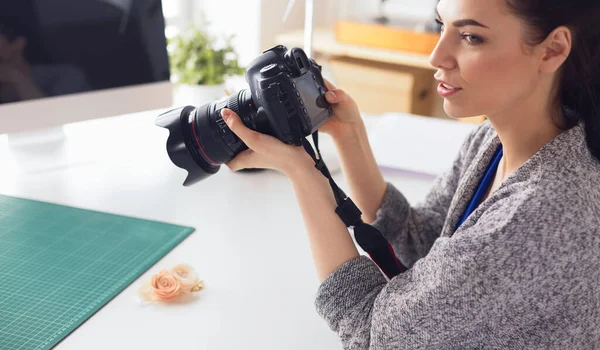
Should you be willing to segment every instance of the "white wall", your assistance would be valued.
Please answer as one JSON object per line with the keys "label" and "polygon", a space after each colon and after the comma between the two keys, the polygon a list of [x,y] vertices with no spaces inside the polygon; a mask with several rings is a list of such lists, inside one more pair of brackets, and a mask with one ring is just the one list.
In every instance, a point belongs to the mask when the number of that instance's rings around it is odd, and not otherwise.
{"label": "white wall", "polygon": [[[297,0],[293,9],[286,23],[281,22],[288,0],[261,0],[260,46],[262,50],[275,44],[274,39],[277,34],[286,31],[304,28],[304,16],[305,0]],[[314,0],[314,26],[332,26],[337,19],[366,18],[376,17],[379,13],[380,0]],[[434,10],[438,0],[389,0],[384,3],[383,8],[386,14],[392,18],[397,17],[409,17],[419,20],[432,21],[434,17]]]}
{"label": "white wall", "polygon": [[[409,17],[417,19],[430,20],[434,17],[434,10],[439,0],[389,0],[383,3],[383,8],[386,14],[390,17]],[[340,3],[346,3],[351,9],[347,11],[350,16],[373,16],[378,14],[380,0],[339,0]]]}
{"label": "white wall", "polygon": [[[261,12],[260,45],[262,50],[269,48],[276,44],[274,40],[276,35],[283,32],[300,29],[304,29],[305,9],[305,0],[297,0],[285,23],[282,21],[288,0],[262,0]],[[336,18],[337,4],[337,0],[314,0],[314,7],[313,22],[315,27],[332,25]]]}
{"label": "white wall", "polygon": [[[246,65],[264,50],[276,44],[274,39],[277,34],[287,31],[304,28],[304,16],[305,0],[297,0],[286,22],[281,22],[289,0],[193,0],[193,5],[190,9],[194,20],[200,19],[200,14],[204,12],[208,21],[211,22],[210,31],[215,34],[226,33],[236,33],[234,44],[240,55],[241,64]],[[332,25],[338,18],[357,18],[372,17],[378,14],[379,0],[314,0],[314,27]],[[434,10],[438,0],[389,0],[384,3],[385,12],[391,17],[410,17],[418,19],[433,20]]]}
{"label": "white wall", "polygon": [[[240,64],[246,65],[263,51],[276,44],[274,40],[275,36],[282,32],[304,28],[304,0],[296,0],[296,3],[285,24],[282,20],[287,4],[287,0],[193,0],[193,6],[190,10],[194,13],[193,20],[200,20],[202,12],[210,24],[209,31],[213,34],[220,35],[224,33],[231,34],[236,34],[234,45],[240,55]],[[332,10],[335,0],[315,0],[315,25],[327,25],[333,23]]]}
{"label": "white wall", "polygon": [[240,63],[244,66],[259,54],[259,49],[258,45],[259,41],[261,0],[194,0],[194,5],[191,11],[193,11],[193,20],[200,20],[203,12],[209,24],[209,32],[220,37],[223,33],[228,34],[236,34],[233,44],[240,56]]}

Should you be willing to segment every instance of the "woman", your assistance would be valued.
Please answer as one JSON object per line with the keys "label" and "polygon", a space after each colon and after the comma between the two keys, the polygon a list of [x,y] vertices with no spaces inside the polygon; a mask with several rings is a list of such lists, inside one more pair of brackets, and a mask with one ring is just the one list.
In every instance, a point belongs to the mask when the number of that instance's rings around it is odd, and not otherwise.
{"label": "woman", "polygon": [[328,184],[303,150],[245,128],[235,114],[223,112],[229,126],[251,148],[228,163],[229,168],[264,167],[278,169],[291,178],[309,235],[316,268],[322,281],[316,302],[318,312],[340,336],[346,349],[482,348],[600,349],[600,25],[600,3],[595,0],[441,0],[437,8],[442,28],[441,39],[430,57],[448,115],[457,118],[486,114],[487,120],[467,138],[451,169],[437,180],[423,203],[412,207],[392,185],[386,184],[374,160],[356,104],[342,90],[332,87],[326,98],[333,104],[335,116],[322,128],[334,138],[353,198],[367,220],[382,232],[408,270],[388,281],[369,258],[359,255],[344,225],[334,212],[335,204]]}
{"label": "woman", "polygon": [[66,64],[42,64],[30,62],[30,54],[27,49],[29,43],[26,30],[23,25],[12,20],[0,16],[0,103],[15,102],[87,91],[91,89],[87,82],[85,75],[80,69],[75,66]]}

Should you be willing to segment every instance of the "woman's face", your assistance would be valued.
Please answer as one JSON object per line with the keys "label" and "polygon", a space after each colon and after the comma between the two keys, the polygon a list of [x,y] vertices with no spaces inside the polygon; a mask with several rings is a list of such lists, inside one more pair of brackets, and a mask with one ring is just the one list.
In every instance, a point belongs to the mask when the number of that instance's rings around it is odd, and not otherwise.
{"label": "woman's face", "polygon": [[15,40],[11,41],[4,35],[0,33],[0,62],[5,62],[23,58],[23,52],[25,48],[25,39],[22,37],[20,37]]}
{"label": "woman's face", "polygon": [[524,42],[525,25],[519,19],[509,12],[505,0],[441,0],[437,7],[439,18],[443,25],[440,41],[430,56],[430,63],[438,69],[435,75],[436,79],[445,82],[452,87],[446,88],[441,83],[437,90],[444,98],[444,109],[447,114],[456,118],[484,115],[490,116],[518,111],[520,105],[528,103],[538,83],[538,61]]}

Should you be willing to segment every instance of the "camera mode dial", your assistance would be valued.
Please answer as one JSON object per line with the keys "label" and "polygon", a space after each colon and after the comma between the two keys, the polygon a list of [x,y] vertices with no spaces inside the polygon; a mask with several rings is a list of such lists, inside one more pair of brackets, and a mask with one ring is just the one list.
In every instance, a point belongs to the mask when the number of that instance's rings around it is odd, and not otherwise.
{"label": "camera mode dial", "polygon": [[263,67],[260,71],[261,77],[266,78],[271,78],[277,76],[280,72],[280,70],[277,64],[273,63]]}

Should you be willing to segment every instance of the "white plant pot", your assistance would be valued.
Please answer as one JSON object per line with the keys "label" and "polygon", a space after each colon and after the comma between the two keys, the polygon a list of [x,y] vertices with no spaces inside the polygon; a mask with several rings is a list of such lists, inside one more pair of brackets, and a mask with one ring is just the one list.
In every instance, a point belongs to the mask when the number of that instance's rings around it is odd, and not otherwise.
{"label": "white plant pot", "polygon": [[219,99],[226,96],[225,84],[213,85],[197,85],[175,84],[173,88],[173,102],[175,106],[182,106],[187,105],[200,106]]}

